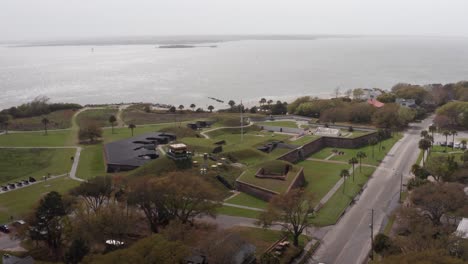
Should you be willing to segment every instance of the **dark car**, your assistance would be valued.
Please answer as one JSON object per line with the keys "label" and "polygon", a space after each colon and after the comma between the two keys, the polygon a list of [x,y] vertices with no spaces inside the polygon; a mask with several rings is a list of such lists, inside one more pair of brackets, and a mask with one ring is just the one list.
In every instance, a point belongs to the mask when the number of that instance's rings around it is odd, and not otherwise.
{"label": "dark car", "polygon": [[10,231],[7,225],[0,225],[0,231],[4,233],[9,233]]}
{"label": "dark car", "polygon": [[36,182],[36,179],[33,177],[29,177],[29,182],[31,183]]}
{"label": "dark car", "polygon": [[440,146],[446,146],[447,145],[446,142],[441,142]]}
{"label": "dark car", "polygon": [[22,181],[23,185],[29,185],[29,181],[28,180],[24,180]]}
{"label": "dark car", "polygon": [[16,185],[17,187],[21,187],[24,185],[20,182],[17,182]]}
{"label": "dark car", "polygon": [[8,191],[8,187],[6,186],[1,186],[1,190],[4,191]]}
{"label": "dark car", "polygon": [[454,142],[450,142],[446,145],[449,147],[453,147],[454,146]]}
{"label": "dark car", "polygon": [[8,185],[9,189],[16,189],[16,188],[15,184],[10,184]]}

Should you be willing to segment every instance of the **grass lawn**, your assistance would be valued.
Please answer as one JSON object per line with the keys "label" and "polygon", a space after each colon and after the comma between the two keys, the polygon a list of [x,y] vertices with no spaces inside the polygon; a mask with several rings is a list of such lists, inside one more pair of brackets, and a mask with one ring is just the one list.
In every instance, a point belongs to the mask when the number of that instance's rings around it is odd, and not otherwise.
{"label": "grass lawn", "polygon": [[246,209],[229,206],[224,206],[218,208],[217,211],[218,214],[233,216],[237,216],[241,217],[252,218],[257,219],[259,216],[261,212],[259,211],[250,210]]}
{"label": "grass lawn", "polygon": [[0,223],[7,222],[12,215],[14,219],[21,219],[27,213],[32,211],[34,206],[43,195],[51,191],[57,191],[61,193],[65,193],[72,188],[78,186],[79,182],[73,180],[67,177],[61,177],[56,179],[52,179],[45,182],[41,182],[28,187],[6,193],[0,194]]}
{"label": "grass lawn", "polygon": [[305,190],[308,192],[313,193],[315,202],[318,203],[329,191],[337,182],[340,178],[340,173],[342,169],[349,169],[352,165],[344,164],[336,164],[314,161],[304,160],[296,165],[300,166],[304,168],[304,173],[307,183]]}
{"label": "grass lawn", "polygon": [[374,158],[372,158],[372,146],[366,146],[361,148],[355,149],[330,148],[324,148],[319,152],[312,155],[313,158],[323,159],[327,157],[332,154],[332,150],[336,149],[339,151],[343,151],[345,155],[336,155],[331,158],[331,160],[335,160],[340,161],[347,162],[353,157],[355,157],[357,152],[362,151],[367,154],[367,158],[363,159],[362,162],[364,164],[376,165],[376,166],[380,164],[381,160],[385,157],[388,152],[399,139],[401,139],[401,136],[395,136],[391,138],[384,140],[381,145],[384,149],[379,151],[379,144],[374,146]]}
{"label": "grass lawn", "polygon": [[313,141],[321,137],[319,136],[310,135],[306,135],[296,140],[288,140],[287,143],[290,144],[298,146],[306,145],[305,144]]}
{"label": "grass lawn", "polygon": [[269,247],[280,239],[284,236],[283,232],[279,231],[260,228],[250,227],[234,227],[229,231],[232,231],[239,234],[239,235],[250,243],[256,246],[256,255],[261,256]]}
{"label": "grass lawn", "polygon": [[70,159],[75,153],[75,149],[0,149],[0,184],[4,184],[14,180],[26,179],[31,176],[40,179],[49,173],[52,175],[58,175],[70,172],[72,163]]}
{"label": "grass lawn", "polygon": [[359,173],[359,169],[356,170],[355,181],[354,183],[351,176],[346,181],[346,186],[344,195],[343,193],[343,184],[337,191],[330,199],[319,211],[313,221],[314,225],[323,226],[331,225],[335,224],[338,219],[342,213],[356,195],[367,181],[370,175],[374,172],[375,168],[367,167],[362,167],[362,173]]}
{"label": "grass lawn", "polygon": [[77,116],[77,120],[78,124],[80,127],[84,127],[87,122],[94,122],[98,124],[100,126],[105,127],[110,126],[109,119],[110,115],[117,115],[118,109],[116,108],[104,108],[102,109],[92,109],[82,112]]}
{"label": "grass lawn", "polygon": [[140,107],[136,105],[124,110],[122,116],[123,119],[126,124],[132,123],[138,125],[148,124],[169,123],[185,121],[194,120],[206,120],[212,118],[218,115],[215,113],[198,113],[190,111],[186,111],[182,112],[177,111],[176,113],[162,112],[161,111],[148,113],[144,111],[144,107]]}
{"label": "grass lawn", "polygon": [[[111,128],[107,128],[103,129],[104,144],[105,143],[132,137],[131,130],[127,127],[120,127],[118,128],[114,128],[114,133],[112,133],[112,129]],[[160,125],[151,125],[137,126],[134,130],[134,136],[135,136],[151,132],[156,132],[164,128],[167,128],[173,126],[172,124],[164,124]]]}
{"label": "grass lawn", "polygon": [[267,202],[252,196],[245,193],[239,193],[239,194],[225,201],[227,203],[246,206],[256,208],[262,209],[266,209],[268,207],[268,203]]}
{"label": "grass lawn", "polygon": [[101,143],[97,145],[93,145],[87,146],[82,149],[79,163],[77,171],[77,177],[84,179],[89,179],[93,178],[97,176],[103,176],[106,174],[106,170],[104,160],[103,147]]}
{"label": "grass lawn", "polygon": [[9,129],[13,131],[14,130],[23,130],[27,131],[36,130],[43,130],[44,126],[42,123],[42,119],[45,117],[51,122],[47,125],[48,129],[63,129],[71,127],[71,121],[73,114],[74,116],[75,111],[71,110],[62,110],[56,111],[45,115],[33,117],[12,119],[10,122]]}
{"label": "grass lawn", "polygon": [[255,123],[256,125],[261,126],[272,126],[283,127],[294,128],[298,128],[297,123],[293,121],[270,121],[268,122],[263,122]]}
{"label": "grass lawn", "polygon": [[65,131],[57,131],[49,132],[47,136],[40,132],[11,133],[5,135],[0,135],[0,146],[5,147],[10,147],[14,146],[21,147],[44,147],[69,146],[73,145],[72,138],[72,130],[67,130]]}
{"label": "grass lawn", "polygon": [[248,183],[262,187],[279,193],[283,192],[288,188],[292,181],[299,171],[301,167],[295,166],[289,171],[285,181],[274,179],[257,178],[255,175],[259,168],[264,167],[268,169],[281,166],[282,167],[289,163],[282,161],[275,160],[273,161],[266,161],[268,162],[258,164],[247,169],[239,178],[239,180]]}

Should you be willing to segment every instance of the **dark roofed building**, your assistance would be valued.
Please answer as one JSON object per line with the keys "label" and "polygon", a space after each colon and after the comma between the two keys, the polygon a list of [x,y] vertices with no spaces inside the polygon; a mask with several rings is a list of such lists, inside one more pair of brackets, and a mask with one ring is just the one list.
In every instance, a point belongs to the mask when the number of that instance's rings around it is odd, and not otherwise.
{"label": "dark roofed building", "polygon": [[158,132],[152,132],[126,139],[112,142],[105,145],[104,150],[105,158],[107,166],[107,172],[128,171],[139,167],[151,160],[159,157],[159,153],[156,149],[159,144],[166,144],[176,139],[174,134]]}
{"label": "dark roofed building", "polygon": [[22,258],[18,257],[8,254],[4,254],[2,257],[2,263],[5,264],[33,264],[35,263],[34,259],[30,256],[29,256]]}

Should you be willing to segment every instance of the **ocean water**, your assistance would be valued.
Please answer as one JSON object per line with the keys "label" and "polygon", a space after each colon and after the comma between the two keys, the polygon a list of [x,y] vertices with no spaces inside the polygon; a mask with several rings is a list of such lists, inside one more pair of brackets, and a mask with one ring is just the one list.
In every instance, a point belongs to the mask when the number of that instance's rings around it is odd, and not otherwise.
{"label": "ocean water", "polygon": [[152,45],[122,45],[34,46],[24,47],[0,46],[0,109],[26,102],[39,95],[46,95],[56,102],[76,102],[84,104],[134,102],[168,103],[177,105],[195,103],[203,108],[212,103],[216,108],[227,106],[207,99],[213,97],[227,101],[231,99],[236,101],[255,102],[261,97],[288,100],[304,95],[330,96],[337,86],[343,91],[352,88],[369,88],[376,87],[388,89],[398,82],[404,82],[421,84],[454,82],[468,79],[468,38],[394,37],[368,37],[340,38],[336,37],[305,40],[240,40],[215,43],[216,48],[203,47],[175,49],[162,49]]}

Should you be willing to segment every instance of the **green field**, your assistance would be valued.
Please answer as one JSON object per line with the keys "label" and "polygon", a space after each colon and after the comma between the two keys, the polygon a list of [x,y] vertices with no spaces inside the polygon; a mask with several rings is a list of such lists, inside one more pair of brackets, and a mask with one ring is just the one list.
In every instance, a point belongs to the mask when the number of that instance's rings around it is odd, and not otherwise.
{"label": "green field", "polygon": [[44,125],[42,124],[42,120],[44,117],[49,120],[48,129],[63,129],[71,127],[71,121],[73,114],[74,116],[75,111],[71,110],[62,110],[56,111],[45,115],[33,117],[12,119],[10,122],[9,129],[13,131],[14,130],[32,131],[35,130],[44,130]]}
{"label": "green field", "polygon": [[256,208],[262,209],[266,209],[268,205],[268,203],[262,200],[252,196],[245,193],[240,193],[235,196],[225,201],[227,203],[246,206]]}
{"label": "green field", "polygon": [[323,198],[338,181],[340,178],[340,174],[341,170],[345,169],[349,169],[352,165],[342,164],[335,164],[323,162],[304,160],[296,165],[300,166],[304,168],[304,173],[307,183],[305,190],[313,194],[314,200],[317,203]]}
{"label": "green field", "polygon": [[268,122],[263,122],[255,123],[256,125],[261,126],[272,126],[283,127],[294,128],[298,128],[297,123],[293,121],[266,121]]}
{"label": "green field", "polygon": [[32,132],[10,133],[6,135],[0,135],[0,146],[5,147],[46,147],[69,146],[73,146],[73,136],[71,130],[66,130],[64,131],[52,131],[45,135],[40,132]]}
{"label": "green field", "polygon": [[43,195],[51,191],[57,191],[61,193],[65,193],[72,188],[78,186],[79,182],[73,180],[65,176],[58,178],[49,180],[45,182],[41,182],[21,189],[0,194],[0,223],[8,222],[11,216],[14,219],[22,219],[24,215],[33,210],[33,207]]}
{"label": "green field", "polygon": [[93,178],[97,176],[103,176],[106,174],[106,170],[104,160],[103,147],[101,143],[97,145],[87,146],[82,149],[76,177],[84,179],[89,179]]}
{"label": "green field", "polygon": [[359,170],[356,170],[355,181],[353,182],[350,176],[346,181],[345,193],[343,195],[343,184],[328,201],[319,211],[313,221],[314,224],[319,226],[334,225],[342,213],[348,206],[351,201],[365,184],[370,176],[375,170],[375,168],[367,167],[362,167],[362,173],[359,173]]}
{"label": "green field", "polygon": [[31,177],[35,177],[36,179],[40,179],[49,173],[52,175],[61,175],[70,171],[72,163],[70,158],[75,154],[75,149],[0,149],[0,167],[2,168],[0,171],[0,184],[5,184],[10,181],[24,179]]}
{"label": "green field", "polygon": [[379,150],[379,144],[374,146],[374,158],[372,158],[372,146],[366,146],[361,148],[355,149],[330,148],[325,148],[311,156],[313,158],[323,159],[331,155],[333,150],[335,149],[339,151],[343,151],[345,155],[335,155],[330,159],[333,160],[347,162],[353,157],[355,157],[357,152],[362,151],[367,154],[367,158],[363,159],[362,162],[364,164],[377,165],[381,164],[380,163],[393,146],[401,137],[395,136],[391,138],[383,141],[382,142],[381,146],[385,148],[383,150]]}
{"label": "green field", "polygon": [[309,135],[305,135],[300,138],[296,140],[291,140],[287,141],[288,144],[297,145],[295,146],[300,146],[305,145],[305,144],[316,140],[320,138],[320,136]]}
{"label": "green field", "polygon": [[100,126],[105,127],[110,126],[109,119],[110,115],[117,115],[118,109],[116,108],[103,108],[101,109],[90,109],[82,112],[77,116],[77,120],[78,124],[80,127],[84,127],[86,123],[91,122],[93,122]]}
{"label": "green field", "polygon": [[[103,129],[104,144],[105,143],[128,138],[132,137],[131,130],[127,127],[120,127],[118,128],[114,128],[114,133],[112,133],[112,129],[108,128]],[[172,124],[164,124],[160,125],[151,125],[137,126],[134,130],[134,136],[136,136],[147,133],[160,131],[162,129],[167,128],[172,126]]]}

